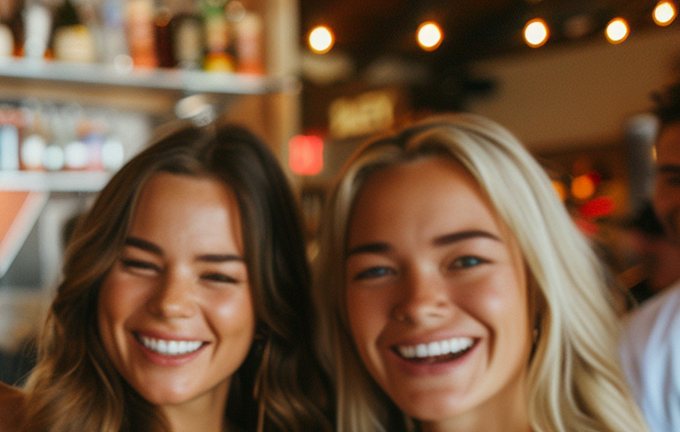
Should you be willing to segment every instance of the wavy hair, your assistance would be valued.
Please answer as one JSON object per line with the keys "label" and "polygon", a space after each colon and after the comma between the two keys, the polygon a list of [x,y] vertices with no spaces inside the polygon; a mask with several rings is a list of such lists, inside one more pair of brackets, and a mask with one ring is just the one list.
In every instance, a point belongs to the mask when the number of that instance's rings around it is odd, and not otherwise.
{"label": "wavy hair", "polygon": [[232,379],[226,409],[227,421],[245,430],[272,431],[326,431],[332,429],[322,404],[328,400],[328,382],[311,349],[311,302],[309,294],[310,277],[296,201],[278,161],[264,143],[245,129],[233,125],[212,129],[184,126],[164,136],[125,165],[100,193],[92,208],[78,223],[66,252],[62,281],[58,287],[39,346],[39,362],[27,382],[27,431],[77,431],[105,432],[164,431],[169,429],[161,413],[132,389],[117,372],[105,351],[99,336],[96,313],[98,295],[102,282],[122,250],[141,191],[152,176],[160,172],[216,179],[234,190],[239,206],[246,259],[257,322],[256,339],[246,359]]}
{"label": "wavy hair", "polygon": [[462,164],[474,177],[498,214],[518,240],[529,275],[529,306],[538,336],[528,368],[529,403],[527,408],[532,428],[537,432],[595,431],[599,432],[646,431],[647,427],[630,394],[618,362],[616,346],[618,327],[609,275],[585,237],[578,231],[556,194],[546,173],[510,132],[490,120],[472,114],[451,114],[431,118],[392,135],[375,139],[359,149],[347,163],[331,191],[321,226],[320,251],[315,267],[314,297],[320,324],[316,338],[319,355],[335,381],[337,398],[337,430],[341,432],[405,430],[410,422],[372,380],[356,351],[348,324],[344,290],[344,260],[350,219],[354,202],[365,182],[373,173],[386,167],[425,157],[451,158]]}

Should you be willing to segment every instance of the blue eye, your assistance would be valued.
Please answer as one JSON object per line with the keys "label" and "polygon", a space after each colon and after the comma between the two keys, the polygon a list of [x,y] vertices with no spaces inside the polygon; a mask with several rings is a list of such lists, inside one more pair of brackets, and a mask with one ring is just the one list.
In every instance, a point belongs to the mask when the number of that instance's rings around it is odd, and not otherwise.
{"label": "blue eye", "polygon": [[381,267],[375,266],[377,267],[372,267],[362,271],[354,277],[355,280],[370,279],[377,278],[389,275],[394,274],[394,272],[391,268],[387,267]]}
{"label": "blue eye", "polygon": [[487,261],[481,258],[474,256],[464,256],[456,259],[451,263],[449,267],[453,269],[467,268],[474,267],[487,262]]}

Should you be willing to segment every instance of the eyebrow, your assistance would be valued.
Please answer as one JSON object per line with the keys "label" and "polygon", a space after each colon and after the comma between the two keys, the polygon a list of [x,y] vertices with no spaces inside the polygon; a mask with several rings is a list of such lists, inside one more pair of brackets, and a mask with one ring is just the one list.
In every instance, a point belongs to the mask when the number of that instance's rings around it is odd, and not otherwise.
{"label": "eyebrow", "polygon": [[244,258],[238,255],[232,254],[204,254],[206,255],[201,255],[196,258],[197,261],[216,263],[235,261],[245,262]]}
{"label": "eyebrow", "polygon": [[[128,237],[125,241],[125,245],[135,247],[141,249],[159,256],[163,256],[163,251],[159,246],[151,242],[135,237]],[[196,257],[196,261],[216,263],[235,261],[245,262],[245,258],[235,254],[204,254]]]}
{"label": "eyebrow", "polygon": [[[496,241],[501,242],[501,239],[497,236],[488,232],[479,230],[473,230],[469,231],[465,231],[448,234],[435,238],[432,243],[436,246],[442,246],[461,241],[473,238],[487,238]],[[391,245],[385,242],[374,242],[360,245],[350,249],[347,254],[347,258],[353,255],[364,253],[373,253],[377,254],[389,252],[394,249]]]}
{"label": "eyebrow", "polygon": [[353,248],[349,250],[347,254],[347,259],[351,256],[356,254],[367,253],[384,253],[394,249],[392,246],[385,242],[374,242],[360,245]]}
{"label": "eyebrow", "polygon": [[473,238],[486,238],[501,242],[501,239],[497,236],[493,234],[486,231],[476,230],[472,230],[470,231],[465,231],[453,233],[438,237],[433,240],[433,244],[437,246],[447,245],[453,243]]}
{"label": "eyebrow", "polygon": [[127,237],[125,241],[125,245],[135,247],[157,255],[162,256],[163,254],[162,249],[154,243],[135,237]]}

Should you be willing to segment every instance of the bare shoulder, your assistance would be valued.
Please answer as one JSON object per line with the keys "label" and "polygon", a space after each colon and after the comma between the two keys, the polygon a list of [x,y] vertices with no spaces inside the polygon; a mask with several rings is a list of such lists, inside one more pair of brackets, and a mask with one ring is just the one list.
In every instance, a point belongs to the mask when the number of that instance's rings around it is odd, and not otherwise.
{"label": "bare shoulder", "polygon": [[24,411],[24,395],[22,391],[16,388],[0,383],[0,432],[14,432],[18,431],[21,425]]}

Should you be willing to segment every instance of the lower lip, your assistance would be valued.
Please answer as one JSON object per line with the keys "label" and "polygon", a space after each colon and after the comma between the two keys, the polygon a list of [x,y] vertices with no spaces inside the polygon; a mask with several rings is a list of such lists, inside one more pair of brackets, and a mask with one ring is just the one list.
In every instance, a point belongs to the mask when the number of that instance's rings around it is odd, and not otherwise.
{"label": "lower lip", "polygon": [[167,367],[180,366],[190,362],[200,355],[200,354],[208,344],[204,343],[198,350],[185,354],[179,355],[164,355],[151,350],[142,344],[143,343],[133,336],[136,343],[140,350],[147,360],[156,365]]}
{"label": "lower lip", "polygon": [[388,354],[398,366],[408,374],[417,376],[445,374],[451,371],[451,370],[459,367],[469,359],[477,349],[480,344],[478,339],[474,344],[471,349],[461,356],[452,360],[435,363],[418,363],[407,360],[395,353],[392,349],[388,349]]}

